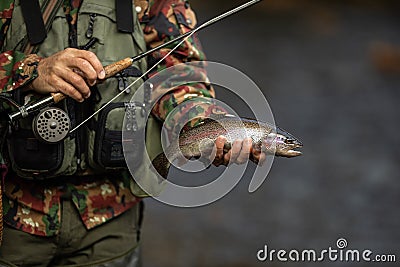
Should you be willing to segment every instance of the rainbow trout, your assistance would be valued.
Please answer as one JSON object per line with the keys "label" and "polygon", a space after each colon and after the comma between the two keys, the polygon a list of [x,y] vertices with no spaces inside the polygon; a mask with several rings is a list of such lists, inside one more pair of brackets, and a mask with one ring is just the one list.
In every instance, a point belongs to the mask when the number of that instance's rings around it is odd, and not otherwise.
{"label": "rainbow trout", "polygon": [[217,120],[207,119],[199,125],[181,133],[179,137],[179,141],[172,142],[170,146],[162,153],[157,156],[153,161],[153,165],[160,175],[166,179],[172,161],[183,157],[187,159],[193,158],[208,159],[208,162],[203,162],[206,164],[210,162],[208,157],[213,149],[215,141],[220,134],[227,138],[224,148],[225,151],[229,150],[234,140],[239,139],[243,139],[248,137],[252,138],[253,144],[253,148],[275,156],[288,157],[288,158],[302,155],[302,153],[296,149],[302,147],[302,143],[295,137],[283,130],[268,123],[257,122],[256,120],[225,116]]}

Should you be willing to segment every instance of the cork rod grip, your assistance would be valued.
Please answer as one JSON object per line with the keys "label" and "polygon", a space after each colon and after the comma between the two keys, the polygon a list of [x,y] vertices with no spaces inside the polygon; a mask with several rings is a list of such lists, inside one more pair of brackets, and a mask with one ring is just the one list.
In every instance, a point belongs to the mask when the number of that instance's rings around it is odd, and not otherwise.
{"label": "cork rod grip", "polygon": [[[111,64],[105,67],[104,68],[106,75],[105,74],[105,79],[113,76],[119,72],[127,68],[132,65],[132,59],[130,58],[126,58],[124,59],[119,61]],[[52,93],[51,95],[53,99],[54,103],[57,103],[66,98],[66,97],[67,96],[62,93]]]}
{"label": "cork rod grip", "polygon": [[54,103],[57,103],[66,98],[66,97],[67,96],[62,93],[51,93],[51,95],[53,99]]}
{"label": "cork rod grip", "polygon": [[104,68],[106,74],[105,78],[108,78],[113,76],[119,72],[131,66],[132,64],[132,59],[128,57],[117,62],[111,64],[105,67]]}

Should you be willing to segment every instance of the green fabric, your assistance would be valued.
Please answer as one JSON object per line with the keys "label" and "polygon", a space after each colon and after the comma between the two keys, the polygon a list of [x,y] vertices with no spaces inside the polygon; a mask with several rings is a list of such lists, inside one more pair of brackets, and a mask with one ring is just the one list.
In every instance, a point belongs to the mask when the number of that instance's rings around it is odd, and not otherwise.
{"label": "green fabric", "polygon": [[[136,12],[133,12],[135,24],[133,33],[129,34],[118,32],[110,21],[115,22],[115,0],[102,1],[100,5],[96,0],[84,0],[80,8],[78,16],[77,31],[78,46],[84,45],[91,39],[86,36],[86,32],[89,26],[90,14],[97,14],[94,25],[92,36],[100,40],[89,50],[96,54],[104,66],[110,64],[127,57],[131,57],[144,52],[146,48],[141,27],[136,16]],[[63,8],[59,9],[53,22],[52,27],[44,43],[39,46],[38,55],[42,57],[47,57],[68,47],[68,35],[69,27]],[[147,127],[146,132],[146,140],[151,140],[145,144],[149,149],[149,155],[152,159],[161,152],[160,137],[158,121],[150,117],[146,127],[146,118],[142,117],[139,108],[136,113],[139,128]],[[64,157],[61,167],[53,173],[44,173],[43,178],[74,174],[78,168],[77,164],[75,140],[67,137],[64,141]],[[14,48],[26,34],[26,30],[18,1],[16,1],[12,23],[7,34],[6,50]],[[118,93],[118,79],[110,78],[97,86],[102,100],[96,104],[95,109],[99,108],[111,99]],[[88,154],[83,157],[85,159],[81,166],[90,167],[100,173],[105,171],[104,167],[98,164],[94,158],[95,141],[96,131],[88,131]],[[110,130],[118,130],[122,128],[125,108],[119,108],[110,112],[106,121],[106,128]],[[135,92],[143,82],[139,81],[131,89],[131,93],[123,95],[114,102],[129,102]],[[147,68],[146,60],[141,60],[132,64],[144,73]],[[32,173],[18,169],[16,165],[12,167],[20,177],[30,178]],[[20,120],[22,128],[31,129],[31,119]],[[134,183],[130,186],[135,193],[141,196],[146,196]],[[150,168],[141,166],[142,177],[146,176]],[[139,159],[143,158],[143,151],[137,151],[135,156]],[[134,81],[136,77],[127,77],[127,85]],[[98,122],[98,115],[94,118]]]}
{"label": "green fabric", "polygon": [[113,220],[91,230],[87,230],[83,224],[78,212],[70,200],[64,200],[62,203],[62,223],[60,233],[57,237],[43,237],[37,236],[5,226],[3,243],[0,249],[0,266],[25,266],[29,262],[30,266],[113,266],[117,267],[134,266],[139,266],[139,236],[140,228],[139,224],[140,218],[140,205],[137,205]]}

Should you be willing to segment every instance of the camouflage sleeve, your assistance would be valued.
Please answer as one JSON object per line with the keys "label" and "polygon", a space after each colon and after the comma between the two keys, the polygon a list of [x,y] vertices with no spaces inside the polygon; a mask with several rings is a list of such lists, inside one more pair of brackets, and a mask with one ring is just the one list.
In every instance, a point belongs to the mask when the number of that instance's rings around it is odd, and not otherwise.
{"label": "camouflage sleeve", "polygon": [[28,83],[36,77],[37,77],[37,66],[41,58],[35,54],[26,55],[21,52],[15,51],[7,51],[0,54],[0,87],[2,91],[9,91],[14,90]]}
{"label": "camouflage sleeve", "polygon": [[[160,99],[153,109],[153,114],[161,120],[165,120],[168,115],[172,118],[168,120],[166,127],[172,130],[180,130],[185,122],[190,121],[185,127],[191,127],[195,125],[203,118],[208,116],[212,113],[220,113],[225,111],[213,103],[212,100],[215,96],[214,90],[210,84],[204,69],[187,66],[179,73],[173,74],[179,77],[175,80],[199,81],[199,82],[182,85],[176,85],[172,91],[170,91]],[[196,17],[187,0],[158,0],[150,1],[150,8],[143,14],[142,21],[144,24],[145,41],[149,47],[154,47],[179,35],[189,31],[195,27],[197,22]],[[185,62],[204,61],[205,57],[198,39],[195,35],[183,43],[180,47],[164,60],[160,63],[150,75],[151,76],[155,75],[166,68]],[[168,53],[174,46],[162,49],[152,54],[149,60],[150,65],[156,63]],[[174,80],[174,77],[169,77],[167,81],[163,84],[155,85],[159,89],[161,87],[165,90],[170,90],[174,85],[169,82]],[[187,105],[176,107],[187,100],[196,100]]]}
{"label": "camouflage sleeve", "polygon": [[28,55],[18,51],[3,51],[3,43],[12,17],[13,5],[14,7],[13,0],[2,0],[0,3],[0,45],[1,49],[0,58],[0,87],[1,91],[11,91],[25,85],[37,76],[36,67],[41,58],[34,54]]}

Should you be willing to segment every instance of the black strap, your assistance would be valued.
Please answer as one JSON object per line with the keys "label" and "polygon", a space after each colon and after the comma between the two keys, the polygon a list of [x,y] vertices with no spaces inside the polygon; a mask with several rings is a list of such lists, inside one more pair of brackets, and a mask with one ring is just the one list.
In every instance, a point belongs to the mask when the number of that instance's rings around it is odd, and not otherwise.
{"label": "black strap", "polygon": [[46,30],[38,0],[20,0],[22,12],[24,18],[28,36],[29,40],[32,45],[38,44],[44,41],[47,36]]}
{"label": "black strap", "polygon": [[117,0],[115,1],[116,7],[116,12],[117,26],[118,30],[122,32],[131,33],[134,31],[133,18],[132,0]]}

